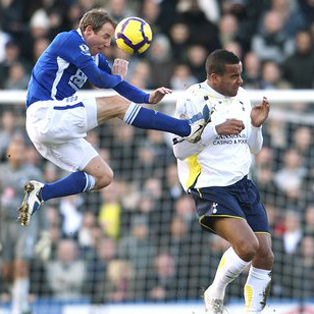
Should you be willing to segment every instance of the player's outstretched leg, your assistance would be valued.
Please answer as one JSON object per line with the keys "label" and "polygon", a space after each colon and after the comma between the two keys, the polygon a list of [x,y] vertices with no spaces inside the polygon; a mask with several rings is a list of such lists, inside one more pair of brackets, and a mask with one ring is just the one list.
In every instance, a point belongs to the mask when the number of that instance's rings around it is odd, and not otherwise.
{"label": "player's outstretched leg", "polygon": [[189,119],[177,119],[173,117],[167,115],[155,110],[144,108],[135,103],[131,103],[124,116],[123,120],[127,123],[134,126],[145,129],[152,129],[164,131],[172,133],[180,136],[184,140],[194,143],[198,142],[200,140],[203,130],[210,120],[210,111],[207,105],[204,106],[202,112],[195,115]]}

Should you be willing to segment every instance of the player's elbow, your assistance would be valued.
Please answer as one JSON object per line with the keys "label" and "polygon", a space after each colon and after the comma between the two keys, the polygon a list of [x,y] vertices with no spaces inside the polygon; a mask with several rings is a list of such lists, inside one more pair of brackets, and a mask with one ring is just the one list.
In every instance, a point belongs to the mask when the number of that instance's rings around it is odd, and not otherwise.
{"label": "player's elbow", "polygon": [[177,150],[174,146],[173,151],[173,153],[176,158],[182,161],[188,157],[183,153],[183,152],[178,149]]}
{"label": "player's elbow", "polygon": [[250,150],[251,154],[257,155],[261,150],[262,146],[262,145],[257,146],[259,147],[250,147]]}

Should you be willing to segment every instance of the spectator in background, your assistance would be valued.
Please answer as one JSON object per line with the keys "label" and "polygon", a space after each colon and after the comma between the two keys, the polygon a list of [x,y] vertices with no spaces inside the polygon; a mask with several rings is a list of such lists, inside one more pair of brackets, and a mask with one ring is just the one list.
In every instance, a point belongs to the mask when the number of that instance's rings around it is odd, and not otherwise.
{"label": "spectator in background", "polygon": [[32,66],[34,66],[37,61],[39,58],[49,45],[51,43],[49,39],[44,37],[43,37],[36,39],[34,43],[33,50]]}
{"label": "spectator in background", "polygon": [[147,132],[147,136],[149,141],[153,147],[154,149],[155,158],[159,159],[157,160],[162,160],[162,165],[165,164],[171,163],[174,159],[173,153],[169,151],[169,147],[165,140],[165,134],[161,132],[154,130],[148,130]]}
{"label": "spectator in background", "polygon": [[76,2],[74,2],[70,4],[69,9],[67,12],[67,19],[70,27],[68,28],[76,29],[79,25],[80,18],[81,18],[84,12],[83,11],[82,7]]}
{"label": "spectator in background", "polygon": [[141,143],[138,148],[137,153],[137,157],[135,161],[133,170],[132,179],[136,181],[141,186],[147,179],[155,177],[161,170],[164,165],[165,159],[159,158],[155,155],[155,148],[153,144],[146,140]]}
{"label": "spectator in background", "polygon": [[148,217],[143,215],[137,215],[133,217],[131,231],[132,232],[121,239],[118,248],[118,257],[124,260],[128,260],[134,270],[134,278],[136,285],[134,288],[134,294],[137,299],[144,299],[147,289],[148,274],[152,273],[153,261],[157,253],[156,243],[152,237],[151,234],[148,222]]}
{"label": "spectator in background", "polygon": [[314,58],[313,41],[311,37],[309,32],[304,30],[300,30],[295,34],[296,49],[295,53],[286,59],[282,66],[283,70],[283,75],[286,80],[292,85],[292,88],[301,89],[311,89],[314,85]]}
{"label": "spectator in background", "polygon": [[8,76],[6,81],[4,84],[4,88],[10,90],[24,90],[26,89],[28,85],[29,77],[27,74],[26,70],[21,62],[16,61],[11,65],[9,70],[8,72]]}
{"label": "spectator in background", "polygon": [[170,88],[173,90],[183,90],[187,89],[190,85],[197,83],[197,79],[193,76],[189,67],[187,64],[180,63],[175,65],[172,75],[170,79]]}
{"label": "spectator in background", "polygon": [[120,229],[122,214],[123,216],[123,211],[119,197],[118,192],[117,185],[114,181],[104,189],[101,190],[101,199],[102,203],[98,215],[98,221],[102,229],[104,235],[110,238],[114,239],[118,239],[121,235],[121,229]]}
{"label": "spectator in background", "polygon": [[141,6],[140,12],[139,16],[140,16],[151,25],[153,33],[154,34],[159,34],[164,32],[165,30],[162,25],[161,12],[161,3],[157,1],[153,0],[144,0]]}
{"label": "spectator in background", "polygon": [[217,28],[216,24],[211,22],[207,17],[204,12],[201,8],[197,0],[190,1],[179,1],[179,2],[176,8],[180,18],[187,26],[189,28],[191,43],[198,45],[204,46],[208,50],[212,51],[220,47],[221,45],[219,40]]}
{"label": "spectator in background", "polygon": [[201,45],[196,44],[189,46],[189,47],[187,51],[187,63],[191,70],[192,75],[199,81],[203,81],[206,79],[206,75],[204,73],[204,64],[207,57],[207,51],[205,47]]}
{"label": "spectator in background", "polygon": [[171,48],[170,41],[167,36],[163,35],[157,35],[152,42],[151,46],[148,52],[148,56],[150,61],[152,81],[158,86],[161,85],[165,86],[169,86],[170,78],[175,64],[172,58],[171,53]]}
{"label": "spectator in background", "polygon": [[261,72],[261,61],[257,54],[253,51],[249,51],[244,57],[243,67],[244,67],[243,75],[243,79],[244,81],[243,86],[249,89],[259,89],[261,86],[261,79],[262,81]]}
{"label": "spectator in background", "polygon": [[132,70],[130,72],[129,79],[130,83],[134,85],[139,88],[146,89],[151,89],[151,87],[155,85],[151,77],[151,68],[150,63],[145,60],[138,60],[133,66]]}
{"label": "spectator in background", "polygon": [[30,265],[30,260],[33,255],[34,247],[42,227],[44,229],[47,224],[44,217],[44,211],[37,217],[27,229],[22,227],[16,223],[16,217],[18,205],[21,201],[23,186],[29,179],[33,177],[42,180],[42,172],[37,168],[25,163],[24,157],[26,148],[23,137],[16,135],[10,139],[7,149],[7,161],[0,165],[0,196],[1,204],[0,208],[1,212],[0,219],[1,228],[0,229],[3,246],[2,259],[2,272],[6,283],[12,286],[11,292],[12,296],[12,314],[25,314],[30,313],[30,306],[28,297],[30,285],[29,273]]}
{"label": "spectator in background", "polygon": [[3,111],[1,115],[0,132],[0,157],[1,161],[6,159],[4,155],[5,155],[8,146],[14,134],[17,130],[17,126],[13,111],[8,109]]}
{"label": "spectator in background", "polygon": [[312,0],[297,0],[301,10],[305,18],[307,25],[308,26],[309,26],[313,25],[314,17],[314,4]]}
{"label": "spectator in background", "polygon": [[[132,169],[135,161],[136,155],[136,149],[137,147],[135,138],[138,132],[133,128],[117,120],[118,121],[111,121],[108,123],[112,123],[113,138],[110,142],[110,147],[108,147],[111,152],[112,167],[115,172],[118,176],[128,180],[130,180],[132,176]],[[101,143],[102,147],[106,147],[106,143]]]}
{"label": "spectator in background", "polygon": [[294,297],[295,276],[288,276],[285,274],[294,274],[296,265],[298,267],[296,263],[296,259],[298,254],[298,250],[302,237],[301,221],[300,216],[294,209],[291,210],[286,210],[283,217],[283,223],[282,228],[283,232],[282,235],[277,235],[279,234],[273,236],[273,246],[275,251],[280,252],[275,260],[273,271],[274,279],[274,287],[275,293],[285,297]]}
{"label": "spectator in background", "polygon": [[96,224],[96,218],[92,211],[88,211],[83,214],[83,215],[81,228],[79,229],[77,238],[79,246],[84,250],[82,251],[88,251],[96,247],[95,239],[93,237],[93,229]]}
{"label": "spectator in background", "polygon": [[[114,20],[118,22],[127,17],[133,16],[136,15],[130,7],[130,4],[125,0],[112,0],[108,1],[106,8],[110,13]],[[103,2],[102,1],[98,1],[99,3],[99,5],[103,5]]]}
{"label": "spectator in background", "polygon": [[9,35],[1,30],[1,26],[0,28],[0,63],[3,62],[3,61],[5,57],[5,48],[7,44],[10,40],[11,39]]}
{"label": "spectator in background", "polygon": [[222,46],[226,50],[232,52],[241,59],[243,59],[243,51],[241,46],[239,42],[237,41],[231,41]]}
{"label": "spectator in background", "polygon": [[277,160],[281,161],[283,157],[280,157],[285,149],[287,148],[290,143],[290,139],[288,138],[290,126],[278,113],[277,118],[271,119],[266,123],[266,128],[265,126],[264,133],[266,138],[265,142],[267,142],[268,146],[272,147],[274,149],[275,153],[275,160],[277,157]]}
{"label": "spectator in background", "polygon": [[15,39],[21,38],[27,25],[25,22],[25,14],[27,3],[21,0],[9,0],[0,2],[1,18],[1,29],[5,32],[9,34]]}
{"label": "spectator in background", "polygon": [[314,152],[313,141],[313,129],[310,127],[305,125],[297,128],[296,129],[293,134],[293,142],[292,144],[293,148],[297,150],[297,151],[303,159],[303,163],[306,168],[309,169],[313,163]]}
{"label": "spectator in background", "polygon": [[171,207],[173,207],[175,201],[179,199],[180,197],[184,195],[184,190],[183,190],[178,178],[178,172],[177,168],[176,163],[172,163],[170,164],[169,164],[166,170],[166,179],[164,182],[164,196],[165,194],[168,201],[169,202],[171,202]]}
{"label": "spectator in background", "polygon": [[292,38],[287,36],[283,28],[283,19],[278,12],[273,10],[266,13],[263,19],[263,26],[261,30],[253,36],[252,41],[252,49],[259,57],[262,61],[271,60],[279,64],[285,61],[294,51],[294,42]]}
{"label": "spectator in background", "polygon": [[297,1],[283,0],[271,0],[271,10],[272,10],[278,13],[281,17],[283,21],[283,29],[288,36],[288,37],[292,37],[296,35],[297,30],[306,27],[306,23],[305,20],[304,15],[300,9],[298,4]]}
{"label": "spectator in background", "polygon": [[260,17],[265,10],[268,6],[268,1],[242,0],[224,0],[221,5],[223,14],[230,14],[234,15],[237,19],[239,24],[238,39],[240,42],[244,52],[245,53],[251,50],[251,38],[255,35]]}
{"label": "spectator in background", "polygon": [[305,299],[312,298],[314,291],[314,243],[313,234],[308,234],[303,237],[300,242],[298,253],[295,263],[295,270],[293,273],[296,279],[298,278],[297,282],[294,281],[294,287],[293,285],[294,293],[295,297]]}
{"label": "spectator in background", "polygon": [[274,177],[275,173],[274,170],[275,166],[274,155],[274,151],[269,147],[264,146],[256,157],[255,165],[252,168],[253,175],[257,183],[260,193],[262,201],[264,202],[266,201],[273,204],[278,205],[279,200],[281,195],[280,191],[274,181]]}
{"label": "spectator in background", "polygon": [[20,42],[21,48],[25,57],[29,60],[33,60],[33,49],[35,41],[40,38],[49,38],[50,34],[51,27],[49,18],[46,12],[43,8],[39,8],[32,16],[30,21],[30,25],[29,32],[24,36]]}
{"label": "spectator in background", "polygon": [[51,261],[46,264],[46,274],[49,287],[53,294],[53,298],[61,300],[81,300],[84,293],[82,293],[86,276],[86,265],[84,261],[80,259],[77,245],[75,241],[70,239],[64,239],[59,241],[57,252],[57,258],[55,261]]}
{"label": "spectator in background", "polygon": [[71,195],[66,197],[65,197],[60,200],[60,212],[62,216],[62,232],[65,237],[73,238],[77,238],[77,235],[82,225],[83,217],[82,213],[83,199],[81,195]]}
{"label": "spectator in background", "polygon": [[306,174],[306,169],[304,166],[302,157],[299,154],[295,149],[288,149],[284,154],[284,164],[282,168],[276,173],[274,179],[276,184],[278,188],[288,196],[289,195],[294,196],[296,199],[299,194],[301,186],[302,180]]}
{"label": "spectator in background", "polygon": [[261,88],[266,89],[287,89],[291,88],[291,85],[282,77],[282,73],[278,63],[277,63],[273,61],[266,61],[262,66],[262,73]]}
{"label": "spectator in background", "polygon": [[177,282],[177,270],[175,266],[175,260],[173,256],[166,252],[161,252],[156,257],[154,261],[154,270],[150,274],[150,280],[149,278],[150,287],[148,290],[148,299],[155,301],[164,301],[174,299],[178,291],[176,286]]}
{"label": "spectator in background", "polygon": [[178,216],[183,218],[186,223],[189,232],[197,234],[197,230],[199,230],[198,220],[196,219],[195,210],[196,212],[195,205],[195,204],[191,196],[186,194],[184,194],[179,198],[178,198],[175,204],[175,209],[176,213]]}
{"label": "spectator in background", "polygon": [[218,25],[219,31],[219,36],[220,42],[223,48],[224,47],[229,43],[237,40],[237,36],[239,28],[238,21],[236,17],[232,14],[228,13],[229,14],[224,14],[221,18]]}
{"label": "spectator in background", "polygon": [[9,77],[9,72],[12,65],[19,61],[21,59],[20,52],[21,54],[20,49],[17,44],[11,41],[7,42],[4,48],[3,60],[1,61],[0,66],[0,88],[4,88],[8,75]]}
{"label": "spectator in background", "polygon": [[129,261],[117,259],[112,259],[114,260],[109,261],[107,268],[105,292],[105,302],[121,302],[130,301],[134,300],[134,291],[135,293],[134,284],[134,269]]}
{"label": "spectator in background", "polygon": [[305,225],[304,227],[305,233],[310,235],[314,235],[314,206],[312,203],[305,208],[304,217],[304,221]]}
{"label": "spectator in background", "polygon": [[190,43],[190,31],[187,25],[181,21],[177,21],[179,22],[174,23],[170,29],[169,33],[169,37],[171,42],[171,46],[172,58],[178,62],[183,62],[185,59],[185,54],[187,50]]}
{"label": "spectator in background", "polygon": [[100,304],[108,300],[107,291],[107,280],[106,276],[109,263],[116,258],[117,248],[115,240],[102,236],[96,244],[95,249],[95,256],[88,259],[88,276],[86,280],[86,284],[84,289],[90,297],[92,303]]}
{"label": "spectator in background", "polygon": [[43,168],[43,159],[41,155],[38,152],[33,145],[29,145],[26,150],[25,155],[25,159],[26,163],[41,169]]}

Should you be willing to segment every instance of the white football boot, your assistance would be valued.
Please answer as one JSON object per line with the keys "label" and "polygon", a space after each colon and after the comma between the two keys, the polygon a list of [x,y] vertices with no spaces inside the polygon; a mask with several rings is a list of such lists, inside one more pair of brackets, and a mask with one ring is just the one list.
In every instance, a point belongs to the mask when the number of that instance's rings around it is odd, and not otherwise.
{"label": "white football boot", "polygon": [[208,314],[226,314],[228,313],[223,304],[223,300],[221,299],[214,299],[210,297],[210,292],[208,288],[204,293],[204,296],[203,296],[205,304],[205,313]]}
{"label": "white football boot", "polygon": [[195,115],[191,118],[186,120],[190,123],[191,131],[189,135],[185,137],[179,138],[174,138],[173,140],[173,144],[176,144],[181,142],[185,140],[192,143],[197,143],[200,139],[206,125],[210,122],[211,116],[209,108],[206,104],[203,108],[202,113],[199,113]]}
{"label": "white football boot", "polygon": [[27,183],[24,187],[25,195],[22,203],[20,207],[19,208],[19,216],[18,220],[22,226],[26,226],[29,224],[31,217],[39,208],[43,203],[43,199],[42,201],[39,192],[40,194],[40,191],[44,185],[43,183],[36,181],[32,180]]}

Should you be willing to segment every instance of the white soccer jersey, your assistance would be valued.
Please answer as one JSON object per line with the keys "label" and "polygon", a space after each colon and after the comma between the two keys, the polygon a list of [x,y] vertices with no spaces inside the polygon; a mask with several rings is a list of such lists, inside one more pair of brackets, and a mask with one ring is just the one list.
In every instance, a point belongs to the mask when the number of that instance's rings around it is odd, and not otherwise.
{"label": "white soccer jersey", "polygon": [[[176,113],[179,118],[185,116],[190,117],[202,111],[204,105],[204,101],[195,101],[195,97],[191,95],[205,92],[208,96],[208,102],[212,108],[211,122],[205,128],[200,142],[192,144],[185,141],[181,143],[174,145],[174,153],[178,160],[178,172],[180,181],[184,189],[186,190],[193,185],[196,188],[215,186],[228,186],[238,181],[248,174],[251,162],[251,152],[256,153],[261,149],[262,143],[262,139],[261,128],[256,128],[251,125],[251,104],[247,92],[242,88],[239,89],[238,94],[234,97],[229,97],[219,94],[208,85],[206,81],[205,82],[191,86],[185,93],[183,97],[177,102]],[[233,119],[242,120],[245,126],[244,130],[238,135],[219,135],[216,133],[215,126],[222,123],[228,119]]]}

